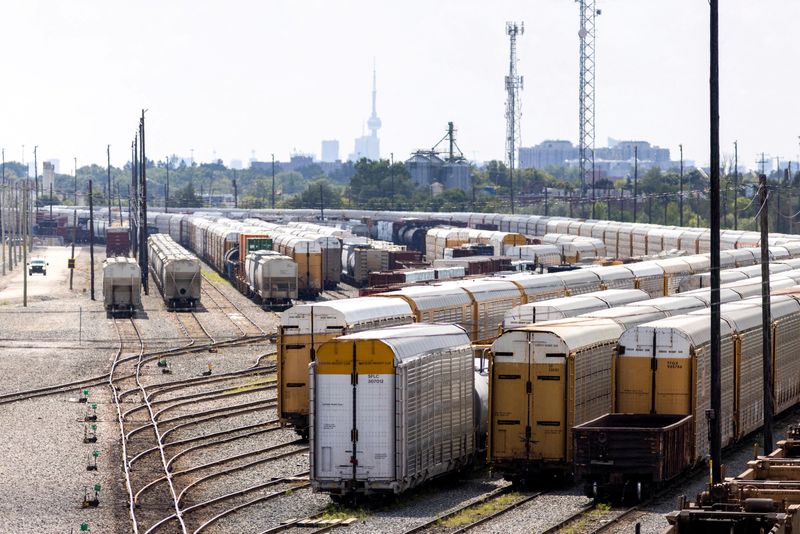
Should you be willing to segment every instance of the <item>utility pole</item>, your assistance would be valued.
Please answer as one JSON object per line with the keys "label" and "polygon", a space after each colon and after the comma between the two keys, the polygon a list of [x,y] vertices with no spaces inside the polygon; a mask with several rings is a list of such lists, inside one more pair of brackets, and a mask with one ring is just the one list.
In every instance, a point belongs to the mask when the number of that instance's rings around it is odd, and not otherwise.
{"label": "utility pole", "polygon": [[138,211],[138,206],[137,202],[138,192],[136,176],[136,161],[137,157],[136,140],[135,136],[131,144],[131,183],[129,189],[128,208],[131,253],[134,258],[138,258],[138,231],[137,226],[138,224],[136,220]]}
{"label": "utility pole", "polygon": [[546,183],[545,186],[544,191],[545,211],[545,216],[548,216],[549,212],[548,193],[548,189]]}
{"label": "utility pole", "polygon": [[121,196],[120,185],[121,184],[117,183],[117,194],[118,200],[119,220],[120,225],[121,227],[123,223],[122,212]]}
{"label": "utility pole", "polygon": [[166,161],[166,174],[165,195],[165,199],[164,208],[166,214],[168,211],[169,186],[169,180],[170,160],[168,155]]}
{"label": "utility pole", "polygon": [[684,198],[684,182],[683,175],[684,171],[683,158],[683,148],[682,144],[679,144],[680,156],[680,164],[679,187],[679,226],[683,228],[684,222],[684,206],[683,202]]}
{"label": "utility pole", "polygon": [[23,263],[23,307],[27,307],[27,299],[28,265],[27,259],[28,245],[28,198],[29,194],[28,181],[26,180],[23,184],[22,212],[23,214],[22,241]]}
{"label": "utility pole", "polygon": [[509,59],[509,70],[505,80],[505,85],[507,94],[506,107],[506,120],[507,124],[506,137],[506,157],[509,169],[510,206],[511,214],[515,214],[514,199],[514,171],[516,159],[516,148],[521,145],[521,132],[520,128],[521,118],[521,103],[519,99],[519,91],[523,89],[523,77],[517,74],[517,59],[516,48],[517,36],[524,35],[524,23],[506,22],[506,32],[509,37],[510,46]]}
{"label": "utility pole", "polygon": [[2,179],[0,183],[0,250],[2,253],[2,275],[6,275],[6,232],[7,222],[6,222],[8,211],[5,172],[5,167],[4,148],[2,149]]}
{"label": "utility pole", "polygon": [[[395,195],[394,172],[394,168],[393,151],[390,154],[390,168],[391,190],[391,200],[390,204],[392,210],[395,210]],[[450,147],[450,153],[452,159],[453,148],[452,147],[453,142],[451,133]]]}
{"label": "utility pole", "polygon": [[89,199],[89,225],[90,269],[90,296],[91,300],[95,301],[95,281],[94,258],[94,234],[93,199],[93,190],[92,179],[89,179],[88,189]]}
{"label": "utility pole", "polygon": [[78,158],[74,157],[74,206],[78,206],[77,197],[77,159]]}
{"label": "utility pole", "polygon": [[275,153],[271,154],[272,164],[272,186],[271,205],[271,209],[275,210],[275,163],[274,154]]}
{"label": "utility pole", "polygon": [[735,152],[734,157],[734,195],[733,208],[734,230],[738,230],[738,190],[739,186],[738,181],[738,141],[734,141],[734,148]]}
{"label": "utility pole", "polygon": [[595,210],[596,212],[596,201],[595,178],[595,167],[594,148],[592,148],[592,163],[591,161],[592,169],[592,202],[591,215],[592,219],[596,219]]}
{"label": "utility pole", "polygon": [[710,0],[710,150],[711,228],[710,243],[711,303],[710,326],[711,348],[710,352],[711,396],[710,424],[711,476],[712,484],[721,483],[721,413],[722,409],[721,396],[721,336],[720,267],[720,200],[719,187],[720,183],[719,124],[719,97],[718,0]]}
{"label": "utility pole", "polygon": [[130,207],[128,213],[131,220],[131,247],[133,250],[133,257],[139,259],[139,163],[139,151],[138,138],[134,134],[131,146],[131,190],[129,199]]}
{"label": "utility pole", "polygon": [[75,251],[75,243],[77,236],[77,211],[75,208],[73,211],[73,232],[71,248],[70,264],[73,266],[69,268],[70,273],[69,284],[69,289],[72,290],[73,288],[73,282]]}
{"label": "utility pole", "polygon": [[234,192],[234,200],[235,208],[238,208],[238,192],[236,176],[236,169],[233,169],[233,173],[234,175],[232,183]]}
{"label": "utility pole", "polygon": [[323,186],[321,182],[320,184],[320,209],[321,213],[320,220],[324,222],[324,201]]}
{"label": "utility pole", "polygon": [[142,274],[142,283],[145,295],[149,295],[149,278],[147,240],[147,198],[146,165],[145,136],[145,109],[142,110],[139,129],[140,135],[140,154],[141,158],[140,169],[140,204],[141,208],[140,213],[140,266]]}
{"label": "utility pole", "polygon": [[34,214],[38,208],[39,192],[38,171],[38,161],[37,154],[38,144],[34,148],[34,187],[35,191]]}
{"label": "utility pole", "polygon": [[634,145],[634,183],[633,216],[633,223],[637,222],[637,216],[638,194],[638,145]]}
{"label": "utility pole", "polygon": [[647,195],[648,207],[648,224],[652,224],[652,195]]}
{"label": "utility pole", "polygon": [[770,292],[768,217],[768,192],[766,175],[762,173],[759,177],[760,215],[760,234],[762,297],[762,355],[763,377],[763,400],[764,404],[763,425],[764,454],[769,454],[773,446],[772,420],[773,414],[772,375],[772,342],[771,338],[772,330]]}
{"label": "utility pole", "polygon": [[107,201],[108,209],[108,224],[110,228],[112,221],[112,187],[111,180],[110,157],[110,143],[107,147],[107,183],[108,203]]}

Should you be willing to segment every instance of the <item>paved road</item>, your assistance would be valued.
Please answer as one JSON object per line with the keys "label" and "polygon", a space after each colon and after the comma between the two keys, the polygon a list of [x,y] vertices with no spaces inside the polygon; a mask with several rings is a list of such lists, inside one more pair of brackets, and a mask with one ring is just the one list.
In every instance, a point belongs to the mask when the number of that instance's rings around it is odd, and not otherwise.
{"label": "paved road", "polygon": [[[37,247],[28,258],[42,258],[49,262],[46,276],[36,273],[28,277],[28,298],[32,300],[63,294],[68,288],[69,269],[67,267],[67,260],[70,256],[70,247],[53,246],[51,247]],[[12,303],[23,302],[23,281],[24,275],[21,262],[19,267],[11,276],[6,286],[0,292],[0,303]],[[76,256],[80,254],[80,249],[76,249]]]}

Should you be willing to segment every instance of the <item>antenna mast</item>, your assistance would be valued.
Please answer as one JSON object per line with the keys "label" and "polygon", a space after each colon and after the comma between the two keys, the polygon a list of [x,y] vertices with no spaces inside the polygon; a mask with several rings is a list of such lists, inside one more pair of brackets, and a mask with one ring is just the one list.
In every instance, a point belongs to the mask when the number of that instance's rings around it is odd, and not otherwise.
{"label": "antenna mast", "polygon": [[506,22],[506,31],[510,41],[509,72],[505,79],[505,84],[507,93],[506,110],[507,129],[505,146],[507,161],[509,169],[510,191],[510,201],[511,213],[514,214],[514,184],[513,179],[516,157],[516,147],[521,145],[520,123],[521,119],[521,104],[519,100],[519,92],[523,87],[523,77],[517,74],[517,65],[516,44],[517,36],[524,34],[524,23]]}
{"label": "antenna mast", "polygon": [[579,3],[580,15],[580,28],[578,33],[580,40],[579,110],[579,162],[581,182],[581,196],[585,196],[586,186],[586,174],[593,168],[595,141],[595,17],[601,13],[595,7],[595,0],[575,0]]}

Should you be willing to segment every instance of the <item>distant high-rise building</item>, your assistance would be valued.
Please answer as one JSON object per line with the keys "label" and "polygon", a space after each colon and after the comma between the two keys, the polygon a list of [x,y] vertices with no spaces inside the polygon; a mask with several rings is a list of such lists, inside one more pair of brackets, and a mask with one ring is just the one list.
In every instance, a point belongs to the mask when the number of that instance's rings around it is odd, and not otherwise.
{"label": "distant high-rise building", "polygon": [[351,161],[356,161],[360,159],[365,158],[372,160],[380,160],[380,146],[377,131],[381,128],[382,124],[376,112],[376,72],[374,67],[373,69],[372,109],[372,112],[367,122],[367,127],[370,131],[369,135],[364,135],[355,139],[355,147],[354,152],[350,154],[348,159]]}
{"label": "distant high-rise building", "polygon": [[339,140],[323,140],[321,148],[321,162],[336,162],[339,158]]}
{"label": "distant high-rise building", "polygon": [[54,163],[48,161],[43,162],[42,179],[42,190],[44,193],[49,195],[50,186],[54,185],[55,167]]}
{"label": "distant high-rise building", "polygon": [[60,160],[58,159],[48,159],[47,162],[51,164],[53,166],[55,174],[60,172]]}

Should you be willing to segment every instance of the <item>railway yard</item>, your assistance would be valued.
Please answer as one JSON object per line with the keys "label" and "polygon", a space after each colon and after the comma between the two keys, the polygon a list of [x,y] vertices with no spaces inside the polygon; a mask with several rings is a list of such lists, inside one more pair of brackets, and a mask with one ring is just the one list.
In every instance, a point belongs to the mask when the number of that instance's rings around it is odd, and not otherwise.
{"label": "railway yard", "polygon": [[[0,278],[0,372],[0,423],[5,432],[0,444],[0,532],[68,532],[85,523],[95,532],[435,532],[633,532],[637,522],[643,532],[662,532],[679,495],[693,497],[707,488],[707,468],[701,463],[637,503],[606,504],[586,496],[585,483],[572,481],[572,427],[610,411],[627,399],[614,392],[609,378],[591,402],[583,400],[579,362],[577,378],[551,361],[546,373],[578,382],[574,407],[560,403],[552,381],[535,386],[526,408],[511,383],[493,382],[515,377],[514,336],[553,335],[579,358],[611,362],[613,350],[622,332],[674,316],[702,318],[708,302],[702,232],[689,232],[673,241],[679,246],[694,243],[681,260],[659,258],[662,275],[654,276],[646,263],[625,262],[629,286],[616,265],[591,265],[594,258],[621,256],[622,231],[589,234],[607,249],[602,254],[569,244],[559,256],[585,254],[583,270],[545,274],[521,273],[443,283],[400,284],[381,296],[359,297],[364,291],[340,281],[326,283],[330,261],[297,256],[310,243],[327,245],[313,225],[282,241],[281,257],[299,264],[295,285],[314,299],[293,299],[294,308],[285,313],[269,310],[266,281],[254,290],[217,258],[229,256],[228,244],[262,229],[284,231],[271,223],[238,223],[176,215],[177,226],[160,218],[151,229],[188,247],[173,254],[200,256],[197,296],[181,291],[179,277],[151,269],[148,292],[131,314],[107,313],[103,292],[104,247],[95,246],[96,295],[91,301],[88,246],[77,246],[71,286],[65,246],[37,246],[30,254],[49,263],[47,275],[27,277],[27,307],[22,308],[22,271],[18,268]],[[760,288],[753,254],[733,250],[723,275],[731,323]],[[795,316],[792,288],[800,282],[794,241],[776,242],[771,283],[779,293],[776,319]],[[379,484],[380,457],[336,461],[337,443],[353,440],[391,456],[395,446],[416,460],[388,468],[393,474]],[[356,368],[371,379],[357,391],[376,391],[388,376],[405,404],[382,406],[377,392],[367,419],[356,421],[356,386],[350,382]],[[741,432],[728,437],[725,473],[739,473],[753,457],[757,421],[741,420]],[[522,236],[581,232],[566,221],[544,221],[544,230],[524,228],[517,217],[514,238],[492,235],[496,247],[529,247]],[[798,417],[792,396],[799,393],[778,372],[784,411],[776,426],[776,438]],[[514,417],[549,418],[522,454],[511,444],[527,431]],[[427,358],[449,358],[450,375],[432,374],[414,363],[427,342]],[[476,392],[480,380],[488,381],[490,407],[482,413]],[[587,352],[559,327],[586,324],[581,336]],[[362,436],[336,425],[342,415],[352,417]],[[160,288],[170,278],[174,293],[194,300],[169,300]],[[630,228],[623,256],[634,256],[636,229]],[[408,435],[434,435],[427,441],[400,444],[408,425]],[[461,339],[434,348],[424,337]],[[472,377],[472,366],[477,353],[495,361],[482,363]],[[384,486],[401,494],[364,498],[363,493],[382,493]],[[330,478],[330,453],[337,470],[354,474]],[[431,241],[428,256],[450,254]],[[497,337],[505,317],[514,318],[509,331]],[[596,362],[593,373],[611,373],[612,366]],[[471,296],[464,305],[447,283]],[[378,356],[394,350],[389,371]],[[424,410],[425,405],[450,406],[448,413]],[[666,230],[659,230],[659,248],[668,249]],[[745,346],[750,330],[733,326]],[[359,249],[382,249],[378,241],[358,244]],[[427,320],[451,325],[408,327]],[[287,354],[299,362],[299,372],[286,363]],[[457,239],[446,236],[441,243],[453,247]],[[316,264],[318,279],[308,274]],[[483,347],[473,354],[471,342]],[[384,424],[386,435],[373,430]]]}

